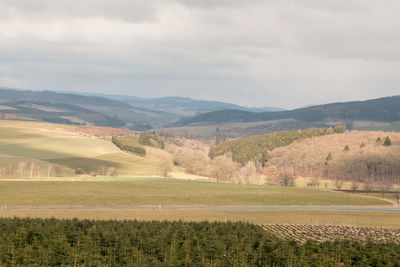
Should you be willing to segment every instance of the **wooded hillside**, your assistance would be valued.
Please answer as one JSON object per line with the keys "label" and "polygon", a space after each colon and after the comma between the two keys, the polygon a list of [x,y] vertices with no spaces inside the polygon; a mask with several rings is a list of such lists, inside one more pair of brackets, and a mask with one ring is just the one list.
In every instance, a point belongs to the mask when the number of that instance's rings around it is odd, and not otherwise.
{"label": "wooded hillside", "polygon": [[358,101],[328,104],[324,105],[319,105],[287,111],[269,112],[253,112],[238,110],[225,110],[205,113],[197,116],[182,119],[178,122],[170,125],[174,127],[201,124],[213,124],[233,122],[245,122],[266,121],[286,119],[292,118],[293,119],[306,122],[319,122],[329,120],[359,120],[380,121],[387,122],[400,120],[400,96],[395,96],[363,101]]}
{"label": "wooded hillside", "polygon": [[[319,178],[327,178],[342,181],[352,181],[356,184],[364,182],[369,189],[380,187],[382,189],[394,184],[400,184],[400,133],[392,133],[365,131],[352,131],[344,134],[315,137],[291,144],[285,147],[281,147],[274,150],[270,153],[267,165],[276,167],[278,169],[290,168],[299,176]],[[385,140],[390,140],[390,144],[385,144]]]}
{"label": "wooded hillside", "polygon": [[237,139],[223,143],[211,148],[209,154],[210,158],[226,154],[231,154],[233,160],[242,164],[243,165],[250,161],[257,161],[264,165],[268,160],[268,153],[274,149],[279,147],[286,146],[297,140],[301,140],[307,138],[315,136],[328,135],[336,133],[343,133],[346,127],[340,126],[333,128],[324,128],[294,131],[286,131]]}

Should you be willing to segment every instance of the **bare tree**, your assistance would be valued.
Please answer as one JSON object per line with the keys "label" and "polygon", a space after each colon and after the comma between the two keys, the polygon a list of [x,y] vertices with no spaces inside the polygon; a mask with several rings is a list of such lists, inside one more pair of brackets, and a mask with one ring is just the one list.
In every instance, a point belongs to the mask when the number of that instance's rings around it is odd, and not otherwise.
{"label": "bare tree", "polygon": [[247,164],[240,169],[240,176],[244,179],[244,183],[246,184],[250,184],[255,183],[255,177],[257,172],[255,164],[253,161],[249,161]]}
{"label": "bare tree", "polygon": [[291,168],[282,168],[281,172],[280,173],[278,178],[279,180],[279,184],[282,186],[294,186],[294,176],[293,169]]}
{"label": "bare tree", "polygon": [[117,169],[115,167],[112,167],[108,168],[108,173],[109,175],[114,177],[117,176]]}
{"label": "bare tree", "polygon": [[335,181],[335,185],[338,191],[340,191],[343,185],[343,183],[342,179],[338,178],[336,178]]}
{"label": "bare tree", "polygon": [[161,159],[159,167],[161,172],[164,177],[167,177],[169,173],[172,169],[172,162],[171,158],[167,157],[165,157]]}
{"label": "bare tree", "polygon": [[211,163],[211,175],[217,179],[217,181],[225,181],[232,182],[232,181],[236,176],[237,178],[237,173],[239,168],[237,163],[233,162],[231,158],[225,155],[223,155],[214,158]]}
{"label": "bare tree", "polygon": [[107,175],[107,167],[105,165],[101,165],[100,168],[100,176],[104,176]]}
{"label": "bare tree", "polygon": [[27,163],[23,161],[21,161],[20,163],[19,161],[18,167],[20,170],[20,177],[24,176],[23,175],[23,169],[26,167]]}
{"label": "bare tree", "polygon": [[53,167],[50,163],[48,166],[48,171],[47,175],[48,173],[47,177],[50,178],[50,174]]}
{"label": "bare tree", "polygon": [[31,162],[30,171],[30,178],[34,177],[33,176],[33,173],[35,169],[35,165],[34,162]]}

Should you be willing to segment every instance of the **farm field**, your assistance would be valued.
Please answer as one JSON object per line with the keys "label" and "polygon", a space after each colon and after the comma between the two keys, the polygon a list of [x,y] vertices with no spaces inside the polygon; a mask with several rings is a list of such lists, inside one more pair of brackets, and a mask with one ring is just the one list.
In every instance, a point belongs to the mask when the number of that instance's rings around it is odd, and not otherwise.
{"label": "farm field", "polygon": [[374,243],[395,243],[400,244],[400,228],[393,229],[381,228],[345,226],[323,225],[311,225],[267,224],[262,226],[267,231],[285,240],[294,240],[303,244],[310,240],[318,242],[335,241],[340,241],[347,240],[352,241],[356,240],[364,243],[370,241]]}
{"label": "farm field", "polygon": [[353,122],[353,128],[357,130],[377,131],[381,130],[382,131],[390,132],[393,131],[400,132],[400,121],[388,122],[383,122],[365,121],[357,121]]}
{"label": "farm field", "polygon": [[82,181],[78,182],[66,181],[0,181],[0,205],[15,206],[95,206],[144,205],[204,205],[215,206],[222,205],[288,206],[292,205],[307,206],[374,206],[391,205],[392,203],[376,198],[357,196],[329,191],[307,188],[247,185],[240,185],[157,178],[140,179],[134,180],[122,180],[105,182],[99,181]]}

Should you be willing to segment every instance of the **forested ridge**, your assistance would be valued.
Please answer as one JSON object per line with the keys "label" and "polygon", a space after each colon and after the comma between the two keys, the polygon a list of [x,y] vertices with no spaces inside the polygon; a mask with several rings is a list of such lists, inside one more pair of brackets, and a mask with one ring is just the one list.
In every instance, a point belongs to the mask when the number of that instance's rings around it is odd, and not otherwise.
{"label": "forested ridge", "polygon": [[225,110],[209,112],[192,117],[182,119],[176,123],[170,125],[173,127],[184,126],[195,124],[209,124],[235,122],[245,122],[266,121],[286,119],[292,118],[299,121],[310,122],[319,122],[327,120],[358,120],[381,121],[387,122],[400,120],[400,96],[394,96],[364,101],[359,101],[335,103],[314,106],[287,111],[269,112],[254,112],[239,110]]}
{"label": "forested ridge", "polygon": [[355,241],[330,241],[319,243],[308,240],[305,244],[280,239],[265,231],[259,226],[241,222],[201,222],[197,223],[176,221],[170,222],[112,221],[39,219],[1,218],[0,223],[0,265],[5,266],[192,266],[337,266],[399,266],[400,250],[395,243],[362,243]]}
{"label": "forested ridge", "polygon": [[346,127],[340,126],[333,128],[319,128],[297,131],[285,131],[237,139],[229,141],[211,148],[209,154],[211,158],[229,153],[231,153],[233,160],[244,165],[249,161],[256,160],[264,164],[268,159],[268,152],[278,147],[289,145],[295,141],[315,136],[319,136],[337,133],[343,133]]}

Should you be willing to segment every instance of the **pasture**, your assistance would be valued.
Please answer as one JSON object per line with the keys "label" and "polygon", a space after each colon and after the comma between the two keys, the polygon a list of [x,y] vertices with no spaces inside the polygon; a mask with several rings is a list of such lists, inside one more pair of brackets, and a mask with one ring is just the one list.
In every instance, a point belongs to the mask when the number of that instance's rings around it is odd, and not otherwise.
{"label": "pasture", "polygon": [[0,205],[15,206],[124,206],[147,205],[171,205],[242,206],[250,205],[259,206],[310,206],[374,206],[391,205],[392,203],[381,199],[334,192],[309,188],[248,185],[241,185],[156,178],[145,178],[133,179],[116,178],[115,181],[0,181]]}

